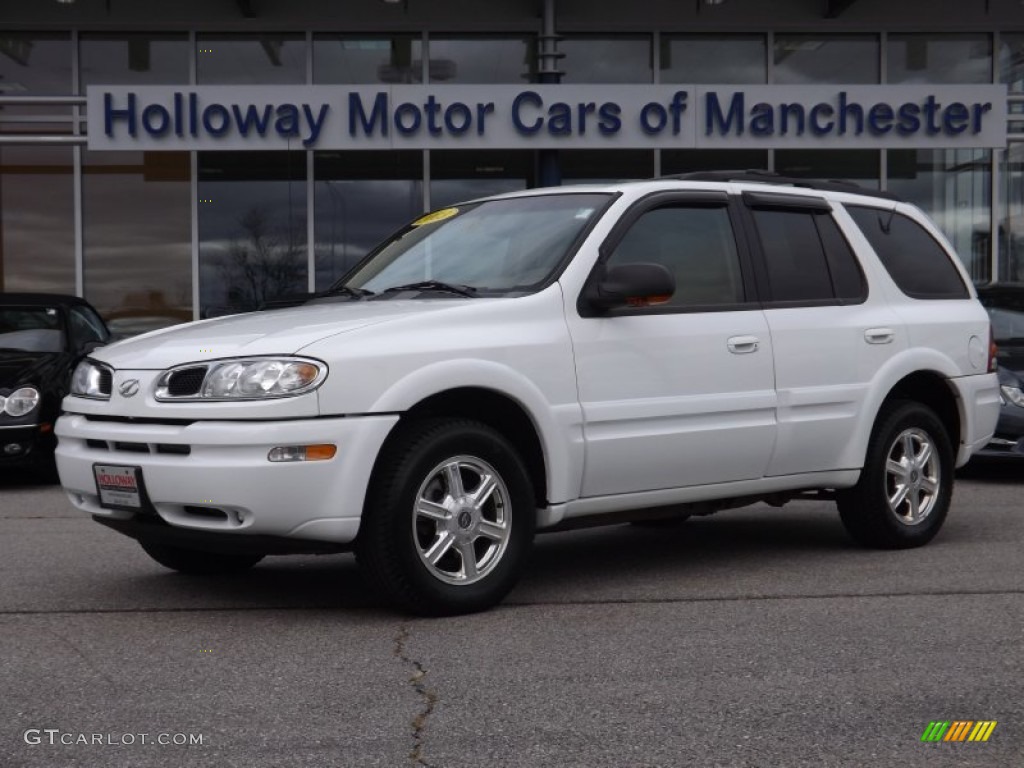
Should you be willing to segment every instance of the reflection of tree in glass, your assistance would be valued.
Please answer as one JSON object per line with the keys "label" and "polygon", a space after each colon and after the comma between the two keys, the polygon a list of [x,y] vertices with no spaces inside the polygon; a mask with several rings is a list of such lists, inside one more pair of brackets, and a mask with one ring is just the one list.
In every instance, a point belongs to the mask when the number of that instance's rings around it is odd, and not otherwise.
{"label": "reflection of tree in glass", "polygon": [[240,232],[231,242],[218,267],[228,291],[228,302],[232,308],[240,310],[254,310],[267,300],[304,291],[306,287],[305,238],[295,234],[304,232],[301,226],[277,222],[267,207],[257,206],[249,209],[238,221]]}

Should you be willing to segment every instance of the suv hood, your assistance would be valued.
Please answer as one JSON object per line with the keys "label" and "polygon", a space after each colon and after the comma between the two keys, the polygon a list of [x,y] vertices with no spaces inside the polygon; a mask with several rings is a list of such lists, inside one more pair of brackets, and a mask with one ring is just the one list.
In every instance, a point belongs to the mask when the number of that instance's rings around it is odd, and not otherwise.
{"label": "suv hood", "polygon": [[477,300],[469,299],[393,299],[382,301],[344,301],[243,314],[183,324],[141,335],[97,350],[89,357],[109,364],[117,369],[160,370],[179,364],[222,358],[296,354],[304,347],[331,336],[413,315],[420,315],[454,309]]}

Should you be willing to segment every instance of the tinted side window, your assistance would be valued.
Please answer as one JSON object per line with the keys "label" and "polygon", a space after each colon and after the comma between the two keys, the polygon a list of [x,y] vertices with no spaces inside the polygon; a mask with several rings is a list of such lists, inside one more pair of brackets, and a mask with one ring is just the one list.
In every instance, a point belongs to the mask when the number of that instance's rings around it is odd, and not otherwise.
{"label": "tinted side window", "polygon": [[644,213],[630,228],[615,248],[607,263],[611,266],[635,263],[656,263],[665,266],[676,279],[676,292],[666,306],[685,307],[740,304],[745,300],[738,252],[728,212],[725,207],[663,207]]}
{"label": "tinted side window", "polygon": [[967,298],[969,293],[961,277],[945,251],[925,229],[908,217],[901,214],[869,207],[847,206],[848,211],[871,245],[897,286],[908,296],[921,299]]}
{"label": "tinted side window", "polygon": [[824,251],[815,221],[815,214],[803,211],[754,210],[753,214],[759,235],[767,271],[771,300],[777,302],[833,301],[835,297]]}
{"label": "tinted side window", "polygon": [[846,302],[856,302],[864,300],[867,295],[867,286],[863,273],[854,253],[831,215],[818,215],[813,218],[824,246],[828,265],[836,298]]}

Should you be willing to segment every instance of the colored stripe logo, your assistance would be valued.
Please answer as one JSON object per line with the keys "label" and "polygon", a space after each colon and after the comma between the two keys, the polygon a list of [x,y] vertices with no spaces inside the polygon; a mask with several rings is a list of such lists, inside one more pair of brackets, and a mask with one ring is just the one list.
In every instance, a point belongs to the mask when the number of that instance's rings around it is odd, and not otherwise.
{"label": "colored stripe logo", "polygon": [[962,742],[966,741],[977,742],[988,741],[998,721],[933,721],[928,724],[921,737],[921,742]]}

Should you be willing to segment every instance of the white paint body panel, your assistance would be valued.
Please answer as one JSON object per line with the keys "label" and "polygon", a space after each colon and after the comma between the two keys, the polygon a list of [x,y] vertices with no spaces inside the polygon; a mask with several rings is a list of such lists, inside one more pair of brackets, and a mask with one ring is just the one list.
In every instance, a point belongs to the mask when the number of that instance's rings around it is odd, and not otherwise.
{"label": "white paint body panel", "polygon": [[[775,439],[775,397],[771,340],[763,312],[759,309],[731,312],[664,314],[606,318],[568,317],[574,346],[587,449],[581,496],[589,497],[758,478],[764,475]],[[728,349],[728,338],[748,335],[760,340],[757,351],[737,355]]]}

